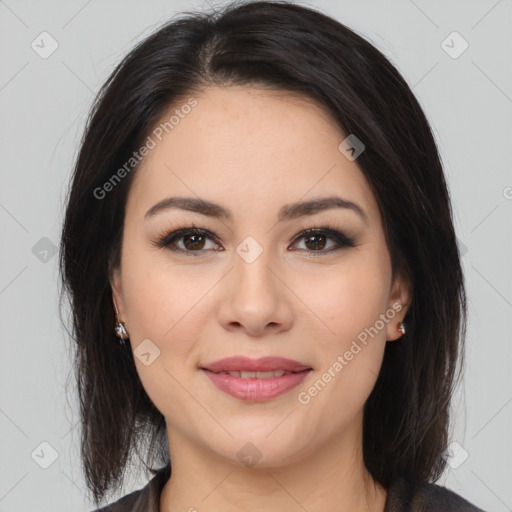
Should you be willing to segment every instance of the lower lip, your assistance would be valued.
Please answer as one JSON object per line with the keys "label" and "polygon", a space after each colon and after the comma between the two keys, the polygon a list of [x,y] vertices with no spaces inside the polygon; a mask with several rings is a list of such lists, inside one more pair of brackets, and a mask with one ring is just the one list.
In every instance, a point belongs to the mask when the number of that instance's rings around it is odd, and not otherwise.
{"label": "lower lip", "polygon": [[238,377],[234,377],[228,374],[218,374],[205,369],[201,369],[219,389],[236,398],[247,401],[266,401],[284,393],[294,388],[300,384],[312,370],[306,370],[281,376],[264,379],[250,378],[245,379]]}

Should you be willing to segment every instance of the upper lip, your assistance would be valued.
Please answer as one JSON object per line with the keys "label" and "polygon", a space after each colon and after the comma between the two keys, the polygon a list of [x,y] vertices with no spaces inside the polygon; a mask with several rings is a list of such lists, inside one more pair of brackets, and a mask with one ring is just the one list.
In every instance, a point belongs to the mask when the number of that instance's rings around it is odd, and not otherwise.
{"label": "upper lip", "polygon": [[253,359],[243,356],[234,356],[214,361],[203,366],[200,368],[209,370],[213,372],[234,371],[253,371],[260,372],[282,370],[296,372],[311,369],[311,367],[290,359],[274,356],[268,356],[257,359]]}

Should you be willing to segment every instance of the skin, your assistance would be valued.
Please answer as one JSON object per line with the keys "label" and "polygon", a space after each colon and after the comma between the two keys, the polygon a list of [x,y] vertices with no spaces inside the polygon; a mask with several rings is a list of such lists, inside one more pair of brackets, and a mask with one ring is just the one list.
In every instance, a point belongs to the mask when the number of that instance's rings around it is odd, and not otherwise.
{"label": "skin", "polygon": [[[161,352],[148,367],[135,357],[138,374],[150,398],[165,417],[173,472],[160,498],[161,511],[325,511],[383,511],[387,492],[371,478],[363,463],[362,447],[363,407],[378,377],[386,342],[401,337],[396,325],[404,318],[411,299],[408,284],[398,277],[392,282],[390,259],[378,205],[360,169],[337,149],[345,137],[327,112],[317,105],[286,93],[254,87],[208,87],[195,96],[199,104],[148,153],[134,178],[127,200],[121,264],[110,279],[121,321],[125,322],[133,351],[146,338]],[[246,402],[219,391],[198,367],[231,355],[261,356],[280,355],[306,364],[314,369],[300,386],[266,402]],[[343,368],[306,406],[297,401],[299,392],[308,390],[350,347],[354,339],[398,303],[402,308]],[[334,194],[357,203],[365,211],[367,222],[350,209],[335,208],[278,223],[277,214],[282,205]],[[192,211],[169,209],[144,219],[151,206],[169,196],[199,197],[219,204],[233,212],[232,220],[210,218]],[[176,253],[154,245],[162,234],[193,226],[209,230],[216,238],[193,240],[181,237],[174,245],[195,254]],[[320,249],[309,236],[293,241],[304,229],[329,227],[355,239],[356,246],[328,252],[338,244],[329,237],[320,240]],[[264,251],[250,264],[237,254],[236,248],[248,236],[252,236]],[[261,459],[251,468],[241,463],[236,454],[250,441],[259,451]]]}

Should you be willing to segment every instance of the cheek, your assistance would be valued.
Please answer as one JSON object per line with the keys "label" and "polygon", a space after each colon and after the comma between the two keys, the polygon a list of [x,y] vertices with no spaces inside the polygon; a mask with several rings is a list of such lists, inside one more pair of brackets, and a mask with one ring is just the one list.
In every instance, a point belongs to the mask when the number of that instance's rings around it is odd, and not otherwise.
{"label": "cheek", "polygon": [[[310,283],[307,279],[303,280],[304,289],[310,288],[307,304],[311,309],[322,321],[324,325],[322,332],[322,339],[326,341],[326,348],[332,346],[338,350],[342,349],[362,332],[375,324],[381,314],[385,313],[389,297],[390,273],[385,255],[378,256],[376,252],[370,249],[359,252],[347,260],[347,264],[327,272],[324,278],[320,280],[321,286]],[[380,333],[385,337],[385,329]],[[323,335],[324,330],[328,332],[327,336]]]}
{"label": "cheek", "polygon": [[[197,342],[205,328],[208,303],[205,296],[218,279],[214,276],[188,272],[178,271],[176,264],[172,265],[164,250],[160,253],[153,250],[139,250],[127,244],[127,249],[123,257],[123,292],[125,299],[127,317],[129,321],[129,334],[135,361],[140,378],[149,395],[155,398],[162,394],[162,390],[172,388],[173,376],[180,380],[188,368],[195,366],[199,358]],[[159,355],[150,366],[144,366],[137,357],[137,347],[148,338],[156,347],[155,352]]]}
{"label": "cheek", "polygon": [[139,339],[149,338],[154,339],[156,344],[164,344],[176,337],[176,333],[185,324],[190,324],[190,320],[194,315],[196,306],[211,284],[201,276],[194,277],[184,272],[176,271],[177,267],[170,264],[170,260],[162,249],[159,254],[155,249],[131,250],[127,248],[123,262],[123,289],[126,305],[126,312],[131,328],[130,334],[135,333]]}
{"label": "cheek", "polygon": [[[322,291],[310,297],[311,308],[323,322],[323,331],[315,336],[321,363],[319,365],[318,380],[313,383],[314,389],[305,390],[311,398],[311,406],[320,408],[323,414],[331,414],[333,425],[339,427],[339,423],[353,417],[364,404],[374,385],[381,367],[386,341],[386,324],[379,315],[385,315],[387,306],[390,280],[390,270],[386,265],[385,255],[379,258],[369,250],[355,257],[346,268],[330,273],[323,286],[317,289]],[[340,404],[340,408],[333,407],[333,404]]]}
{"label": "cheek", "polygon": [[[129,327],[130,340],[137,372],[145,390],[157,408],[168,417],[177,417],[186,406],[186,401],[189,397],[179,383],[186,381],[185,370],[196,362],[197,357],[195,350],[200,322],[196,321],[203,312],[200,300],[212,284],[192,280],[170,267],[165,258],[151,251],[131,249],[127,243],[127,249],[123,257],[123,290]],[[143,359],[138,357],[139,345],[148,338],[154,346],[150,344],[151,361],[149,365],[143,364]]]}

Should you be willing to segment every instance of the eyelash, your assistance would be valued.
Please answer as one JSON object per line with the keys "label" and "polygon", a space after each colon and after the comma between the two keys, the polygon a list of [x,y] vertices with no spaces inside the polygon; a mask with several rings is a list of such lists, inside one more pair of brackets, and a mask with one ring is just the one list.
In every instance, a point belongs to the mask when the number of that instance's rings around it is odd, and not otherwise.
{"label": "eyelash", "polygon": [[[170,233],[164,232],[159,235],[153,245],[159,248],[165,248],[176,253],[183,253],[189,256],[197,257],[202,255],[203,249],[195,251],[173,248],[171,245],[188,235],[200,235],[216,241],[216,237],[209,231],[198,227],[193,223],[186,227],[180,227]],[[292,245],[304,238],[317,235],[324,236],[333,240],[339,246],[326,250],[316,250],[318,251],[303,249],[314,257],[320,256],[329,253],[338,251],[344,248],[353,247],[357,245],[353,239],[338,231],[327,226],[309,228],[301,227],[300,233],[293,238]]]}

